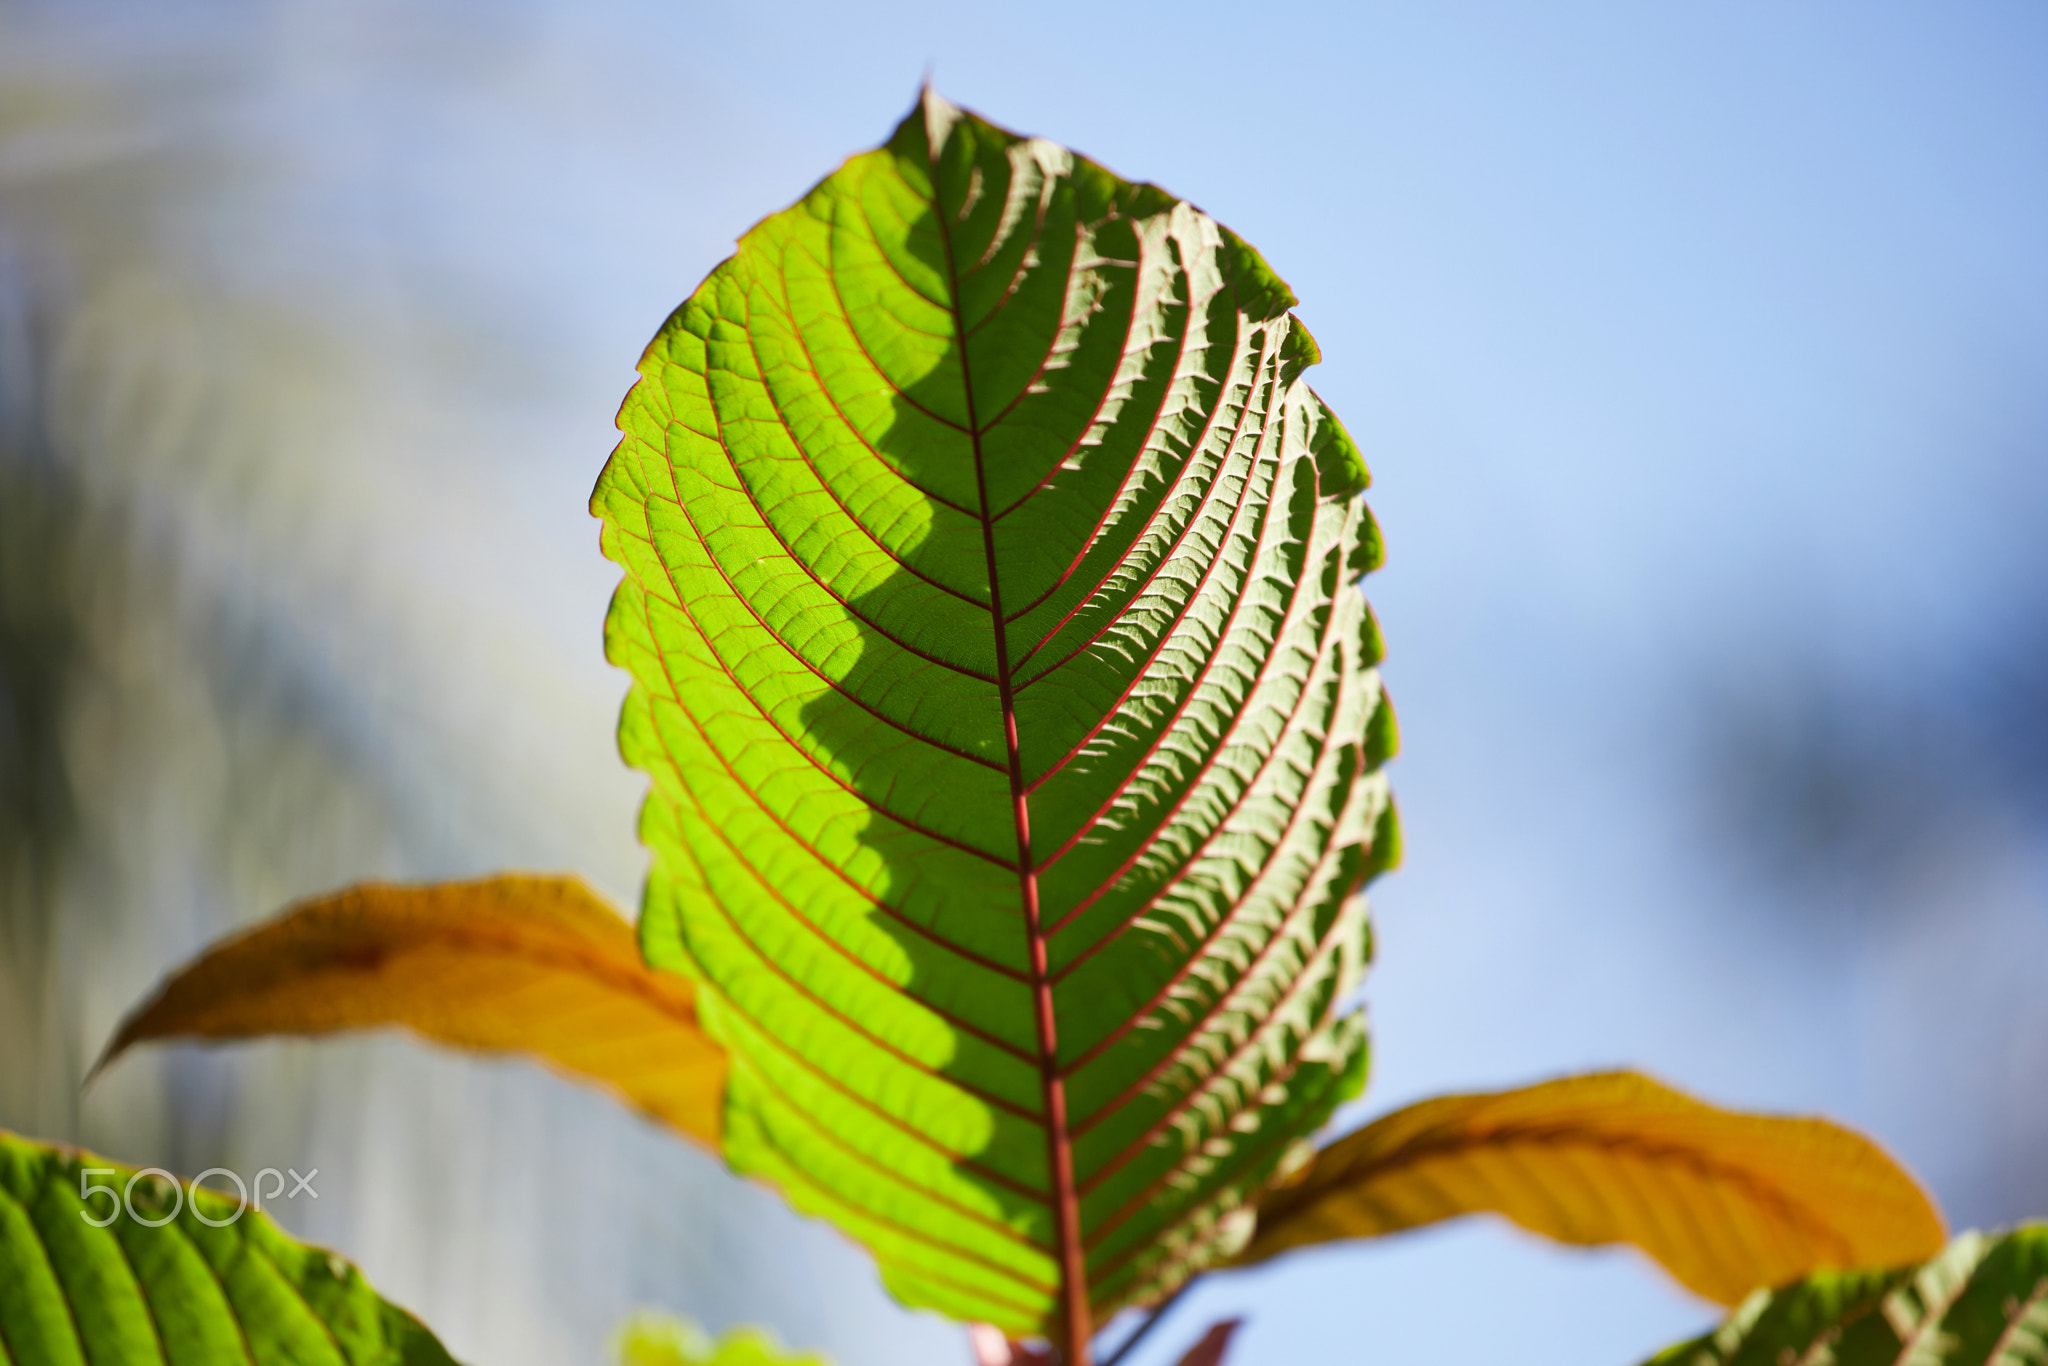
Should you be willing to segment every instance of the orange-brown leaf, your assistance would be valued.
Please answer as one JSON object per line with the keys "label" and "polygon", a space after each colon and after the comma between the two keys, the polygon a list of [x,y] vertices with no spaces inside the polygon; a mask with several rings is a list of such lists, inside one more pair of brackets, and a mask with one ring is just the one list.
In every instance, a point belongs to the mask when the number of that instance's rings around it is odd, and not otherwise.
{"label": "orange-brown leaf", "polygon": [[275,1034],[315,1035],[380,1026],[402,1026],[440,1042],[467,1048],[531,1054],[571,1078],[608,1090],[696,1143],[718,1151],[726,1059],[701,1028],[689,980],[645,966],[631,926],[576,878],[508,875],[476,881],[426,885],[364,884],[298,904],[265,923],[218,943],[167,981],[154,998],[124,1022],[99,1066],[138,1042],[175,1038],[242,1039]]}
{"label": "orange-brown leaf", "polygon": [[1824,1120],[1737,1113],[1707,1105],[1636,1073],[1615,1072],[1568,1078],[1514,1091],[1442,1097],[1399,1110],[1323,1148],[1298,1179],[1265,1195],[1253,1240],[1238,1260],[1250,1264],[1295,1247],[1349,1238],[1373,1237],[1479,1211],[1500,1214],[1538,1234],[1573,1244],[1631,1243],[1650,1254],[1680,1282],[1708,1299],[1731,1305],[1756,1287],[1778,1285],[1826,1268],[1901,1265],[1934,1256],[1946,1241],[1941,1216],[1912,1178],[1870,1140]]}

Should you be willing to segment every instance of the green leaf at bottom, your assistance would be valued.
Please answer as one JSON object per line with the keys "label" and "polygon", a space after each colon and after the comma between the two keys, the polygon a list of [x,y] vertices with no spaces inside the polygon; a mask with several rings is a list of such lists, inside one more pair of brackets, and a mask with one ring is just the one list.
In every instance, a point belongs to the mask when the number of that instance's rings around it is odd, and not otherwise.
{"label": "green leaf at bottom", "polygon": [[618,1354],[622,1366],[830,1366],[822,1356],[784,1352],[769,1335],[759,1329],[739,1328],[714,1341],[693,1323],[659,1314],[641,1314],[628,1321],[618,1340]]}
{"label": "green leaf at bottom", "polygon": [[335,1254],[291,1240],[261,1213],[225,1195],[70,1149],[38,1144],[0,1130],[0,1363],[13,1366],[170,1366],[228,1363],[269,1366],[454,1366],[446,1351],[416,1319],[376,1295],[355,1267]]}
{"label": "green leaf at bottom", "polygon": [[2048,1362],[2048,1223],[2033,1223],[2002,1235],[1965,1234],[1928,1263],[1896,1270],[1824,1274],[1752,1296],[1715,1332],[1661,1353],[1650,1366],[2038,1366]]}

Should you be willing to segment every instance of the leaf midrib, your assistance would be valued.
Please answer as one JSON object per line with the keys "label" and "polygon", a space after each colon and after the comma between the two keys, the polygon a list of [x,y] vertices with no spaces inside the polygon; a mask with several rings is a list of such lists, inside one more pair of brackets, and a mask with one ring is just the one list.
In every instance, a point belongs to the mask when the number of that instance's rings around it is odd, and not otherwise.
{"label": "leaf midrib", "polygon": [[1000,704],[1017,845],[1017,872],[1025,924],[1047,1146],[1048,1166],[1066,1354],[1085,1356],[1093,1328],[1071,1138],[1068,1132],[1063,1078],[1058,1067],[1056,1018],[1047,939],[1041,924],[1037,879],[1031,848],[1028,789],[1024,780],[995,538],[969,352],[969,336],[960,308],[960,282],[950,226],[940,199],[938,149],[926,126],[932,212],[942,242],[948,286],[948,311],[953,323],[979,504]]}
{"label": "leaf midrib", "polygon": [[[949,310],[954,320],[966,412],[965,432],[971,443],[980,503],[992,630],[995,636],[996,677],[1010,771],[1014,817],[1018,840],[1018,872],[1024,908],[1040,1043],[1056,1233],[1064,1282],[1086,1292],[1086,1246],[1100,1239],[1086,1239],[1080,1228],[1079,1201],[1082,1187],[1073,1166],[1073,1136],[1066,1119],[1063,1081],[1072,1069],[1058,1065],[1056,1023],[1052,999],[1054,980],[1049,968],[1049,934],[1041,924],[1037,896],[1037,867],[1030,847],[1029,798],[1045,781],[1064,769],[1086,743],[1087,736],[1035,781],[1026,782],[1023,776],[1012,675],[1006,627],[1014,617],[1004,615],[994,532],[995,522],[1049,484],[1051,474],[1000,514],[991,512],[981,442],[984,429],[978,418],[967,342],[969,334],[958,306],[959,282],[950,227],[938,196],[936,150],[930,149],[934,178],[930,201],[942,244],[952,299]],[[1265,365],[1271,358],[1270,339],[1255,356],[1232,438],[1215,473],[1218,485],[1225,476],[1237,436],[1255,406]],[[1253,501],[1251,487],[1257,461],[1255,457],[1243,472],[1243,481],[1226,527],[1226,540],[1233,533],[1247,505]],[[1202,425],[1206,436],[1226,407],[1230,384],[1227,377]],[[1128,1145],[1087,1184],[1093,1188],[1133,1156]],[[1072,611],[1023,656],[1026,661],[1035,656],[1073,615]],[[1201,507],[1195,508],[1173,542],[1176,547],[1201,519]],[[1249,577],[1257,572],[1256,546],[1243,571]],[[1129,1098],[1127,1093],[1093,1117],[1097,1121]],[[1125,1207],[1110,1220],[1110,1228],[1122,1223],[1133,1211]],[[1055,592],[1079,566],[1079,557],[1049,592]],[[1064,659],[1035,675],[1031,682],[1058,670]],[[1148,579],[1157,574],[1172,557],[1170,548]],[[1216,565],[1206,566],[1201,580],[1205,586]],[[1229,618],[1234,621],[1244,595],[1239,595]],[[1083,1268],[1075,1271],[1066,1264],[1070,1254]],[[1188,595],[1191,603],[1203,596],[1199,587]],[[1269,505],[1260,510],[1261,520],[1273,512]],[[1179,342],[1184,353],[1189,334],[1184,332]],[[1317,956],[1328,947],[1327,941],[1316,944]],[[1075,835],[1077,839],[1093,821],[1092,816]],[[1063,855],[1074,841],[1069,839],[1058,852]],[[1188,450],[1191,457],[1199,448],[1199,441]],[[1212,485],[1211,495],[1201,500],[1205,506],[1216,490]],[[1237,319],[1241,343],[1243,319]],[[1326,639],[1329,622],[1319,634]],[[1068,1296],[1070,1304],[1080,1296]],[[1072,917],[1062,917],[1062,926]]]}

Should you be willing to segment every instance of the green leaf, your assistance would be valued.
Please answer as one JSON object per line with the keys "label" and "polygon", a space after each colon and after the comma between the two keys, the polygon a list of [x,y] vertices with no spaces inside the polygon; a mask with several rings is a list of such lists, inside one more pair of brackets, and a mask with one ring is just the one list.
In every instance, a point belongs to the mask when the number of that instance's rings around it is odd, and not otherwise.
{"label": "green leaf", "polygon": [[1715,1332],[1657,1355],[1653,1366],[1970,1366],[2040,1366],[2048,1361],[2048,1223],[2033,1223],[2002,1235],[1964,1234],[1925,1264],[1896,1270],[1825,1274],[1749,1297]]}
{"label": "green leaf", "polygon": [[332,1253],[292,1241],[261,1213],[226,1195],[71,1149],[38,1144],[0,1130],[0,1361],[20,1366],[141,1366],[236,1363],[267,1366],[452,1366],[451,1359],[424,1326],[373,1292],[354,1266]]}
{"label": "green leaf", "polygon": [[1360,888],[1399,847],[1381,767],[1395,738],[1375,672],[1379,637],[1353,581],[1379,561],[1358,450],[1300,375],[1317,354],[1282,283],[1253,250],[1192,206],[1044,142],[1004,132],[928,93],[892,137],[750,231],[650,344],[593,501],[607,553],[627,571],[608,620],[608,651],[635,679],[621,719],[622,752],[654,780],[641,828],[654,856],[641,925],[649,960],[696,974],[706,1028],[732,1052],[724,1149],[731,1163],[866,1243],[905,1302],[1071,1343],[1089,1318],[1158,1295],[1242,1245],[1255,1192],[1364,1077],[1365,1029],[1348,1005],[1370,949]]}
{"label": "green leaf", "polygon": [[825,1358],[810,1353],[798,1354],[784,1352],[767,1333],[757,1329],[738,1329],[715,1341],[687,1321],[663,1315],[643,1314],[630,1319],[618,1337],[617,1352],[621,1366],[829,1366]]}

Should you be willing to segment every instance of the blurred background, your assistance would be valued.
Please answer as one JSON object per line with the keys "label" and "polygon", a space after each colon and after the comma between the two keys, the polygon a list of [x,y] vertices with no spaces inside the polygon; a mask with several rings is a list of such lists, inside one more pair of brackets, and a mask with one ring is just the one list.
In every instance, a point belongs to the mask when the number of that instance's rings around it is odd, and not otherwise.
{"label": "blurred background", "polygon": [[[599,623],[613,581],[584,508],[641,344],[748,225],[890,130],[928,68],[946,95],[1190,198],[1255,242],[1295,289],[1326,356],[1315,382],[1368,451],[1390,562],[1368,585],[1389,641],[1409,864],[1379,889],[1375,1081],[1346,1124],[1437,1090],[1503,1087],[1579,1068],[1634,1063],[1723,1104],[1828,1114],[1871,1131],[1929,1182],[1959,1228],[2048,1213],[2048,10],[2032,0],[1650,6],[1615,3],[719,4],[618,0],[258,0],[0,4],[0,1125],[178,1169],[318,1166],[318,1196],[281,1207],[289,1228],[344,1250],[475,1366],[601,1363],[613,1326],[639,1305],[771,1328],[848,1366],[966,1362],[960,1331],[890,1306],[861,1253],[598,1098],[520,1065],[442,1055],[399,1039],[148,1051],[81,1093],[78,1082],[121,1013],[202,944],[297,897],[360,878],[575,869],[630,906],[644,866],[632,829],[642,786],[611,743],[623,679],[602,662]],[[1205,1282],[1134,1360],[1164,1366],[1217,1314],[1249,1317],[1233,1366],[1363,1361],[1625,1365],[1716,1317],[1629,1252],[1565,1253],[1472,1221]]]}

